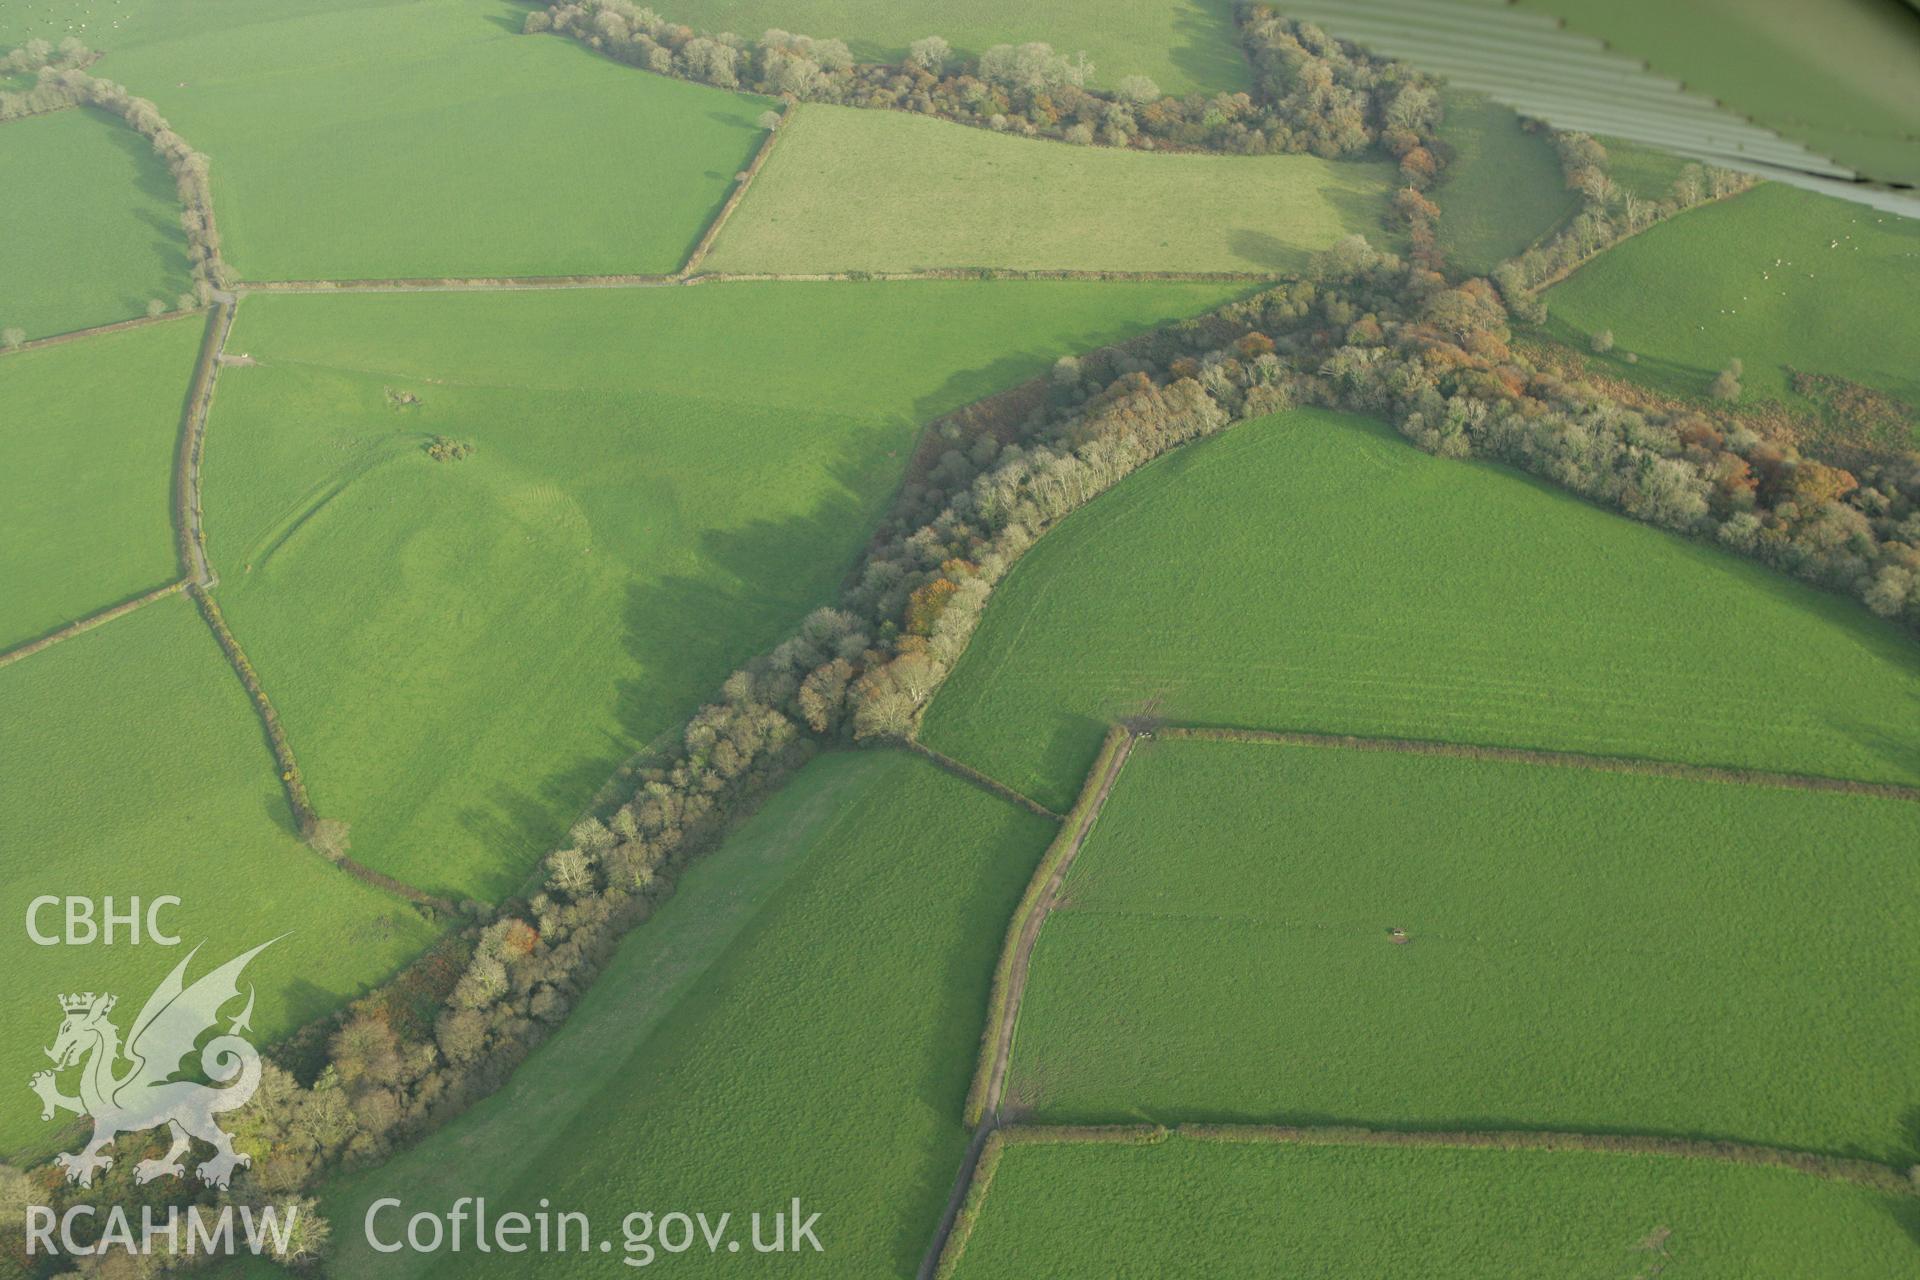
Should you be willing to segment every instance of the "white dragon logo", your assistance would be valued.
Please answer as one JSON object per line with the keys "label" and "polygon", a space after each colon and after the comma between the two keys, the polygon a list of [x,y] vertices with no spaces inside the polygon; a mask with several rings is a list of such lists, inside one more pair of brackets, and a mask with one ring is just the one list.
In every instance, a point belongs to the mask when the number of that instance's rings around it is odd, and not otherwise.
{"label": "white dragon logo", "polygon": [[[173,1144],[161,1158],[142,1160],[135,1167],[136,1182],[143,1184],[163,1175],[183,1176],[182,1158],[194,1137],[212,1145],[217,1153],[197,1166],[198,1177],[211,1186],[226,1188],[235,1168],[251,1166],[251,1156],[234,1150],[231,1136],[215,1125],[214,1115],[243,1106],[254,1094],[261,1076],[261,1060],[255,1048],[237,1033],[248,1028],[255,998],[249,986],[246,1007],[199,1052],[201,1072],[224,1088],[174,1078],[203,1033],[217,1024],[221,1007],[239,996],[238,979],[248,962],[278,938],[238,956],[186,987],[182,978],[198,947],[180,962],[149,998],[131,1027],[123,1051],[117,1028],[108,1019],[117,997],[89,992],[59,998],[65,1016],[53,1046],[45,1051],[55,1065],[32,1076],[30,1086],[43,1102],[42,1120],[52,1119],[60,1109],[93,1118],[93,1136],[81,1151],[56,1156],[69,1181],[90,1187],[95,1171],[111,1167],[112,1157],[100,1154],[118,1135],[168,1125]],[[61,1094],[55,1075],[83,1061],[77,1098]],[[123,1053],[130,1066],[115,1074]]]}

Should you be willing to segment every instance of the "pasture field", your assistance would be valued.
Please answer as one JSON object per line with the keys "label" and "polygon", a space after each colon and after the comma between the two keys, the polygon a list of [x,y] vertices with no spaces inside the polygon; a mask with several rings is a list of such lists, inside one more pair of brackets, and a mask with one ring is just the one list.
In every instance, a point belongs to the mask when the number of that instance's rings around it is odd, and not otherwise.
{"label": "pasture field", "polygon": [[[1533,1275],[1647,1277],[1664,1261],[1668,1274],[1715,1280],[1771,1275],[1833,1280],[1920,1275],[1920,1254],[1913,1248],[1914,1204],[1862,1187],[1819,1180],[1793,1171],[1675,1158],[1590,1153],[1279,1145],[1206,1141],[1175,1135],[1155,1144],[1017,1142],[1006,1147],[955,1273],[956,1280],[1275,1274],[1336,1280],[1408,1275],[1453,1280]],[[1649,1245],[1663,1229],[1665,1253]]]}
{"label": "pasture field", "polygon": [[908,113],[808,104],[801,107],[709,254],[704,269],[720,272],[894,271],[933,268],[1282,272],[1302,270],[1311,254],[1357,231],[1377,245],[1392,242],[1381,224],[1394,170],[1384,162],[1328,161],[1309,156],[1226,156],[1149,153],[1012,137]]}
{"label": "pasture field", "polygon": [[0,645],[11,647],[180,577],[169,511],[173,462],[186,392],[206,325],[195,316],[0,357],[0,452],[8,460],[0,472]]}
{"label": "pasture field", "polygon": [[1565,749],[1905,782],[1920,778],[1920,646],[1849,601],[1810,589],[1765,568],[1617,516],[1496,465],[1433,458],[1370,419],[1305,409],[1246,424],[1152,464],[1064,521],[1017,564],[995,595],[969,648],[928,710],[921,736],[935,747],[1060,810],[1072,802],[1109,722],[1144,711],[1195,723]]}
{"label": "pasture field", "polygon": [[[17,931],[32,899],[43,894],[150,899],[171,893],[183,901],[161,917],[183,945],[33,946],[17,933],[0,1018],[7,1031],[0,1069],[23,1086],[60,1024],[57,993],[110,990],[120,996],[123,1032],[147,996],[192,946],[205,943],[189,974],[196,975],[271,937],[287,935],[248,967],[259,996],[252,1023],[261,1044],[314,1019],[391,973],[432,941],[433,931],[411,908],[328,866],[296,839],[270,754],[246,695],[189,599],[175,595],[0,670],[0,806],[0,896]],[[0,1111],[0,1151],[47,1151],[63,1136],[55,1123],[43,1124],[23,1087],[17,1103]],[[59,932],[59,910],[48,909],[42,931]]]}
{"label": "pasture field", "polygon": [[754,40],[767,28],[781,28],[820,38],[842,38],[862,60],[900,61],[912,40],[937,34],[971,57],[998,43],[1048,42],[1061,52],[1085,51],[1094,66],[1094,84],[1110,86],[1131,75],[1150,75],[1167,94],[1234,92],[1251,88],[1251,74],[1239,45],[1229,0],[1177,0],[1155,5],[1111,5],[1089,0],[1050,0],[1038,5],[1008,0],[974,0],[962,7],[929,0],[681,0],[659,11],[674,20],[707,30],[730,30]]}
{"label": "pasture field", "polygon": [[1412,1128],[1528,1128],[1726,1138],[1908,1163],[1915,1159],[1920,1006],[1910,997],[1920,946],[1900,924],[1920,907],[1920,805],[1904,801],[1519,764],[1328,748],[1160,739],[1139,742],[1036,943],[1008,1092],[1053,1120],[1251,1120]]}
{"label": "pasture field", "polygon": [[1431,195],[1441,209],[1440,240],[1452,267],[1470,274],[1485,274],[1548,234],[1578,206],[1574,194],[1564,189],[1558,157],[1544,134],[1524,131],[1515,112],[1479,94],[1449,93],[1440,137],[1457,151]]}
{"label": "pasture field", "polygon": [[154,99],[179,132],[213,160],[212,181],[227,258],[241,278],[255,280],[672,272],[679,266],[764,136],[755,122],[769,101],[634,72],[565,40],[515,35],[526,7],[499,0],[430,0],[378,5],[270,0],[264,11],[109,55],[96,70]]}
{"label": "pasture field", "polygon": [[[434,891],[490,897],[512,890],[625,757],[677,723],[740,662],[783,638],[807,610],[829,601],[898,482],[922,421],[1047,368],[1059,352],[1087,348],[1215,305],[1229,295],[1217,286],[913,281],[888,284],[711,285],[671,289],[248,298],[227,348],[259,362],[224,372],[208,429],[204,506],[220,601],[286,723],[319,811],[352,824],[356,859]],[[464,461],[434,462],[423,448],[437,434],[476,446]]]}
{"label": "pasture field", "polygon": [[170,309],[191,280],[172,178],[146,141],[109,114],[88,109],[71,109],[9,122],[0,133],[0,223],[8,229],[0,238],[0,327],[17,327],[36,338],[142,316],[150,299],[162,299]]}
{"label": "pasture field", "polygon": [[[1703,396],[1712,377],[1733,356],[1744,361],[1744,402],[1774,399],[1805,407],[1789,388],[1787,367],[1844,377],[1920,406],[1920,368],[1911,357],[1920,347],[1920,310],[1910,304],[1920,278],[1920,222],[1777,184],[1768,184],[1661,224],[1603,253],[1546,293],[1550,332],[1584,350],[1591,332],[1611,327],[1616,339],[1615,353],[1601,361],[1608,371],[1677,394]],[[1629,350],[1640,357],[1634,366],[1620,359]]]}
{"label": "pasture field", "polygon": [[[784,1209],[793,1195],[822,1215],[818,1230],[827,1254],[751,1255],[761,1271],[827,1270],[836,1275],[910,1274],[927,1246],[969,1136],[959,1121],[999,934],[1053,829],[1051,822],[1005,803],[904,752],[832,753],[811,763],[714,855],[716,865],[624,943],[614,966],[563,1030],[522,1067],[511,1087],[385,1169],[364,1176],[331,1202],[336,1220],[360,1222],[366,1204],[383,1194],[403,1195],[411,1210],[483,1192],[493,1207],[532,1209],[541,1196],[586,1213],[618,1249],[620,1219],[636,1207],[680,1205],[732,1212],[738,1238],[747,1238],[747,1214]],[[655,1008],[654,986],[631,960],[664,955],[655,927],[698,915],[739,858],[786,860],[783,883],[706,973],[693,980],[642,1042],[605,1024],[626,1019],[621,1002]],[[400,1278],[437,1261],[436,1277],[523,1276],[525,1260],[471,1254],[375,1258],[355,1240],[340,1274]],[[597,1253],[542,1256],[543,1275],[605,1275],[607,1260]],[[726,1251],[672,1258],[676,1272],[740,1271]]]}

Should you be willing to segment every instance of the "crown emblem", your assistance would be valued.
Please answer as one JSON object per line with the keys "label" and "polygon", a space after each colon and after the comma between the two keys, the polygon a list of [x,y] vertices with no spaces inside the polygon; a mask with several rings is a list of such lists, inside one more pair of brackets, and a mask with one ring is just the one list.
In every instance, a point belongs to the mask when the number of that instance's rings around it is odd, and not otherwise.
{"label": "crown emblem", "polygon": [[[97,997],[93,992],[63,995],[59,998],[62,1009],[69,1013],[84,1012],[92,1008]],[[104,1013],[112,1009],[115,997],[104,996],[100,1012]]]}

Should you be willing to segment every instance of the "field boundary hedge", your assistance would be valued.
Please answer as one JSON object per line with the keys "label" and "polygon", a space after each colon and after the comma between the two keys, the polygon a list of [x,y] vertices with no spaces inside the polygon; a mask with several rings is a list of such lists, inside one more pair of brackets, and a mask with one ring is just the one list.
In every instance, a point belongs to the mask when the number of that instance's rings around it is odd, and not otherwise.
{"label": "field boundary hedge", "polygon": [[237,300],[217,299],[208,313],[206,331],[187,394],[175,464],[173,503],[177,555],[187,582],[203,587],[218,585],[205,549],[200,488],[200,475],[206,426],[220,362],[235,319]]}
{"label": "field boundary hedge", "polygon": [[1065,821],[1065,816],[1046,807],[1039,802],[975,768],[940,752],[917,740],[909,740],[904,745],[944,770],[1005,801],[1057,822]]}
{"label": "field boundary hedge", "polygon": [[304,780],[281,722],[250,661],[229,627],[217,603],[203,585],[190,584],[188,590],[249,696],[265,730],[297,827],[304,835],[319,818],[309,800]]}
{"label": "field boundary hedge", "polygon": [[1358,1146],[1587,1153],[1700,1160],[1789,1170],[1825,1180],[1856,1185],[1894,1197],[1920,1197],[1920,1181],[1890,1166],[1868,1160],[1828,1156],[1762,1145],[1653,1136],[1537,1131],[1401,1131],[1342,1126],[1282,1126],[1226,1124],[1181,1124],[1051,1125],[1015,1124],[993,1129],[980,1154],[960,1208],[928,1274],[936,1280],[952,1280],[1007,1148],[1020,1145],[1154,1145],[1175,1137],[1210,1143],[1306,1146]]}
{"label": "field boundary hedge", "polygon": [[1075,802],[1043,856],[1011,918],[994,974],[978,1063],[965,1105],[964,1120],[969,1127],[979,1126],[998,1113],[1030,955],[1042,924],[1055,905],[1061,882],[1094,825],[1132,749],[1136,737],[1125,726],[1111,727]]}
{"label": "field boundary hedge", "polygon": [[15,347],[0,346],[0,357],[22,353],[72,342],[88,338],[180,320],[197,313],[186,311],[176,311],[157,316],[141,316],[28,340]]}
{"label": "field boundary hedge", "polygon": [[66,624],[0,654],[0,668],[19,661],[64,640],[110,621],[183,590],[189,584],[184,580],[176,580]]}
{"label": "field boundary hedge", "polygon": [[708,254],[722,229],[743,200],[754,179],[758,175],[788,123],[793,117],[797,103],[789,98],[780,107],[778,121],[766,134],[747,167],[737,176],[733,189],[706,227],[682,266],[674,275],[683,280],[693,274]]}
{"label": "field boundary hedge", "polygon": [[1784,773],[1732,767],[1697,765],[1664,760],[1539,749],[1483,746],[1444,741],[1326,734],[1292,731],[1176,726],[1158,730],[1167,738],[1261,745],[1278,745],[1433,756],[1674,778],[1682,780],[1836,793],[1920,803],[1920,786]]}
{"label": "field boundary hedge", "polygon": [[1784,1168],[1827,1180],[1854,1183],[1892,1195],[1920,1196],[1920,1187],[1911,1175],[1892,1166],[1865,1159],[1833,1156],[1758,1144],[1649,1135],[1513,1130],[1404,1131],[1342,1126],[1293,1126],[1182,1124],[1173,1131],[1180,1136],[1211,1142],[1294,1145],[1426,1147],[1515,1151],[1570,1151],[1711,1160],[1742,1165]]}
{"label": "field boundary hedge", "polygon": [[[310,801],[304,778],[283,725],[258,674],[210,592],[219,582],[205,547],[201,497],[201,471],[207,422],[223,355],[237,315],[238,297],[217,295],[208,314],[207,332],[189,389],[175,465],[173,512],[178,553],[186,578],[173,589],[184,588],[194,600],[228,662],[240,680],[261,723],[298,831],[303,839],[311,835],[321,818]],[[323,858],[357,879],[418,906],[449,914],[455,910],[454,904],[355,861],[343,852]]]}
{"label": "field boundary hedge", "polygon": [[[1273,273],[1217,271],[1140,271],[1049,268],[947,267],[881,272],[851,271],[799,273],[759,272],[701,272],[694,274],[381,278],[283,281],[246,281],[234,285],[233,293],[323,294],[548,290],[669,287],[733,283],[830,283],[997,280],[1162,283],[1226,283],[1271,284],[1281,277]],[[23,345],[22,350],[57,339],[43,339]]]}
{"label": "field boundary hedge", "polygon": [[1143,1124],[1100,1126],[1045,1126],[1017,1125],[992,1129],[967,1184],[964,1200],[951,1225],[931,1258],[932,1266],[922,1268],[922,1280],[951,1280],[981,1211],[1001,1159],[1009,1146],[1063,1144],[1151,1145],[1164,1141],[1170,1134],[1164,1126]]}
{"label": "field boundary hedge", "polygon": [[600,275],[358,278],[275,281],[244,281],[235,285],[235,293],[328,294],[332,293],[538,290],[551,289],[669,287],[682,282],[675,275],[647,274]]}
{"label": "field boundary hedge", "polygon": [[708,272],[689,278],[686,283],[841,282],[936,280],[1065,280],[1091,282],[1182,283],[1274,283],[1283,273],[1239,271],[1134,271],[1113,269],[1023,268],[980,266],[957,266],[888,271],[845,271],[798,273],[762,272]]}
{"label": "field boundary hedge", "polygon": [[[262,725],[298,828],[303,838],[311,834],[320,818],[310,801],[302,773],[282,723],[249,659],[230,629],[216,601],[205,587],[192,583],[184,584],[220,645],[223,652],[247,692]],[[326,861],[361,881],[423,907],[450,914],[456,910],[454,904],[359,863],[344,854],[324,857]]]}

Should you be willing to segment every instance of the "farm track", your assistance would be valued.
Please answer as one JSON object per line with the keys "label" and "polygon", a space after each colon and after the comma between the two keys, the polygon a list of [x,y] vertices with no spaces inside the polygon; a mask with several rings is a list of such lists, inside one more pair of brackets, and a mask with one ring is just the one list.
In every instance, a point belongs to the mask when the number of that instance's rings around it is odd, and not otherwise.
{"label": "farm track", "polygon": [[1043,861],[1044,884],[1012,941],[1011,964],[1006,973],[1006,987],[997,1025],[990,1029],[995,1047],[987,1072],[984,1101],[985,1115],[996,1122],[1004,1093],[1006,1076],[1032,952],[1043,924],[1057,904],[1064,879],[1094,826],[1137,740],[1131,732],[1126,733],[1098,778],[1088,780],[1093,792],[1077,824],[1061,833],[1066,843],[1059,856]]}
{"label": "farm track", "polygon": [[234,322],[239,300],[230,294],[219,294],[209,313],[206,334],[188,394],[176,462],[174,494],[174,514],[178,553],[187,581],[204,589],[218,583],[205,549],[201,496],[201,467],[206,426],[222,357]]}
{"label": "farm track", "polygon": [[[917,1280],[933,1280],[942,1270],[959,1216],[973,1190],[979,1165],[986,1147],[999,1128],[997,1120],[990,1116],[976,1131],[963,1158],[947,1204],[931,1245],[917,1272]],[[964,1248],[964,1233],[960,1244],[954,1251],[957,1259],[958,1248]]]}
{"label": "farm track", "polygon": [[1693,764],[1642,758],[1608,756],[1574,752],[1480,746],[1442,741],[1361,737],[1298,732],[1169,725],[1158,731],[1166,737],[1192,740],[1237,742],[1420,755],[1674,778],[1697,781],[1868,796],[1920,803],[1920,786]]}

